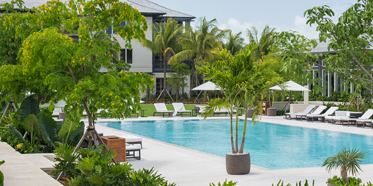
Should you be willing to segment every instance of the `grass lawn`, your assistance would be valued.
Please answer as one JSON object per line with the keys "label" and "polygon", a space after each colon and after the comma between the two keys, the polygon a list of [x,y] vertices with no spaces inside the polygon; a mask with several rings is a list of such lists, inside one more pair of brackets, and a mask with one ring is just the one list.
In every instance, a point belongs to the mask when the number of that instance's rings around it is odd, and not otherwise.
{"label": "grass lawn", "polygon": [[[144,114],[146,116],[153,116],[153,112],[157,111],[156,110],[153,104],[140,104],[141,109],[145,109]],[[184,105],[186,110],[191,110],[195,108],[195,105],[186,104]],[[170,110],[174,110],[174,108],[172,104],[166,104],[167,109]],[[245,112],[243,110],[239,110],[239,113],[242,114]],[[139,111],[139,117],[141,117],[141,111]]]}
{"label": "grass lawn", "polygon": [[[156,110],[153,104],[140,104],[141,109],[145,109],[144,115],[147,116],[153,116],[153,114]],[[185,104],[187,105],[184,105],[186,110],[191,110],[195,108],[195,105],[191,105]],[[166,104],[167,109],[170,110],[174,110],[174,108],[172,104]],[[139,111],[139,118],[141,115],[141,111]]]}

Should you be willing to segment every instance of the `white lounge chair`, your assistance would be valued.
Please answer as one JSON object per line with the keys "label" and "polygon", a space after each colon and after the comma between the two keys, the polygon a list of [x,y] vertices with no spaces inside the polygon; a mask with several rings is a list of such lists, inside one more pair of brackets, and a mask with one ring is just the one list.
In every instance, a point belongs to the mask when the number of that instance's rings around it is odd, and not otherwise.
{"label": "white lounge chair", "polygon": [[155,116],[155,114],[162,114],[163,118],[165,114],[168,114],[169,117],[172,117],[172,114],[175,112],[172,110],[168,110],[165,104],[166,103],[154,103],[154,107],[155,105],[156,112],[153,112],[153,116]]}
{"label": "white lounge chair", "polygon": [[347,118],[341,119],[341,123],[342,125],[346,123],[349,127],[350,123],[351,123],[356,125],[357,127],[357,120],[368,120],[373,114],[373,109],[368,109],[361,117],[357,118]]}
{"label": "white lounge chair", "polygon": [[325,120],[326,122],[335,123],[337,121],[341,121],[343,119],[348,119],[349,117],[349,115],[350,111],[335,111],[335,115],[333,116],[325,116]]}
{"label": "white lounge chair", "polygon": [[[310,114],[317,115],[318,115],[322,113],[322,111],[324,111],[327,107],[322,105],[320,106],[319,106]],[[304,113],[300,114],[296,114],[296,119],[300,119],[302,120],[303,118],[307,120],[307,115],[309,114],[305,114]]]}
{"label": "white lounge chair", "polygon": [[308,114],[317,106],[313,105],[308,105],[302,112],[292,113],[285,113],[285,117],[283,118],[288,119],[292,119],[296,118],[296,115],[299,114]]}
{"label": "white lounge chair", "polygon": [[183,113],[189,113],[190,117],[192,113],[192,111],[190,110],[186,110],[184,104],[182,103],[172,103],[173,107],[174,107],[175,111],[173,115],[174,116],[176,116],[178,112],[179,114],[180,112],[181,118],[183,115]]}
{"label": "white lounge chair", "polygon": [[320,121],[325,121],[325,117],[334,114],[335,111],[339,109],[339,107],[331,107],[323,114],[309,114],[305,117],[307,117],[307,121],[311,121],[310,120],[313,122],[316,117],[317,122],[320,118],[322,120]]}

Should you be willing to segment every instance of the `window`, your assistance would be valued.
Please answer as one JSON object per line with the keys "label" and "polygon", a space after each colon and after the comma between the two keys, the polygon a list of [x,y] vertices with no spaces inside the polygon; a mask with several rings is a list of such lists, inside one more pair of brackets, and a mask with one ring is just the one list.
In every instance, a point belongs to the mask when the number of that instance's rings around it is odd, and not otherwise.
{"label": "window", "polygon": [[132,50],[128,49],[120,49],[120,60],[122,60],[127,63],[130,64],[132,64]]}
{"label": "window", "polygon": [[108,29],[106,31],[107,34],[112,34],[112,27],[110,26],[108,26]]}
{"label": "window", "polygon": [[132,64],[132,49],[130,50],[131,49],[127,49],[127,61],[125,61],[129,64]]}
{"label": "window", "polygon": [[120,60],[126,61],[124,60],[126,60],[125,56],[126,56],[125,52],[126,54],[126,49],[120,49]]}

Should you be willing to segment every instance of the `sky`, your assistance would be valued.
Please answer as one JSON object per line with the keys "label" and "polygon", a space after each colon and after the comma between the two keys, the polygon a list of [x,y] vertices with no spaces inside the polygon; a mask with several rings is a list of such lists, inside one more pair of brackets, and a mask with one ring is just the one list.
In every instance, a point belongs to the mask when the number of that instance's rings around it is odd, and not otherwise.
{"label": "sky", "polygon": [[217,19],[217,26],[222,29],[231,29],[234,34],[241,32],[247,43],[247,30],[254,26],[258,29],[259,33],[267,25],[276,29],[276,31],[288,31],[292,30],[296,31],[310,39],[318,39],[318,34],[316,31],[316,26],[309,27],[306,23],[307,19],[303,16],[305,11],[316,6],[328,5],[335,13],[333,20],[337,21],[342,12],[343,12],[357,2],[357,0],[281,0],[283,1],[275,0],[209,0],[151,0],[151,1],[168,8],[194,16],[197,18],[194,24],[198,24],[198,18],[202,17],[206,17],[207,20]]}

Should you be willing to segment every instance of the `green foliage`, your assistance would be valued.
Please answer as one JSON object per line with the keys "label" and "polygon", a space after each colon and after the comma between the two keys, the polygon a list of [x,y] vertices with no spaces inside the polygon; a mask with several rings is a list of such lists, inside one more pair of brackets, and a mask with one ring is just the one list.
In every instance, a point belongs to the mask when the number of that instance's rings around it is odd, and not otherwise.
{"label": "green foliage", "polygon": [[[39,105],[31,97],[27,97],[21,105],[20,109],[15,113],[11,113],[7,116],[1,121],[1,127],[5,130],[0,130],[0,134],[2,137],[2,141],[6,142],[18,151],[23,153],[46,152],[51,152],[54,148],[54,143],[57,142],[63,141],[67,143],[76,145],[83,134],[84,130],[84,124],[80,123],[76,128],[63,135],[59,139],[58,135],[57,135],[61,128],[61,124],[57,125],[56,121],[51,117],[52,113],[47,109],[43,109],[40,113]],[[38,115],[30,114],[25,118],[22,126],[19,121],[20,119],[20,113],[23,113],[23,117],[28,113],[39,113]],[[22,133],[27,132],[24,140]]]}
{"label": "green foliage", "polygon": [[[205,118],[210,115],[213,114],[215,109],[223,107],[227,108],[230,114],[231,134],[232,153],[243,152],[243,147],[245,139],[247,119],[247,115],[245,115],[245,120],[242,137],[241,147],[238,150],[238,112],[236,112],[235,127],[233,127],[233,116],[234,110],[238,107],[243,107],[246,111],[250,108],[255,108],[254,118],[252,119],[254,122],[255,116],[259,109],[260,94],[268,90],[268,88],[282,80],[274,70],[276,59],[268,56],[264,57],[264,61],[259,61],[255,62],[252,54],[257,46],[255,45],[250,45],[235,55],[234,56],[225,49],[218,52],[220,59],[215,61],[215,63],[201,67],[200,70],[205,73],[206,79],[211,80],[218,86],[220,87],[226,100],[217,99],[210,102],[208,107],[206,107],[202,114]],[[235,128],[235,141],[233,138],[233,128]]]}
{"label": "green foliage", "polygon": [[[0,186],[4,186],[4,176],[2,172],[0,170]],[[0,162],[0,166],[5,163],[5,160],[1,161]]]}
{"label": "green foliage", "polygon": [[174,183],[169,183],[159,174],[154,170],[154,168],[149,169],[151,170],[146,169],[142,169],[137,171],[132,171],[129,176],[131,179],[131,185],[135,185],[152,186],[176,186],[176,184]]}
{"label": "green foliage", "polygon": [[239,52],[243,46],[244,44],[244,38],[241,37],[242,32],[237,33],[236,35],[232,34],[232,31],[230,30],[228,30],[228,37],[227,35],[228,41],[225,43],[224,43],[222,47],[228,50],[233,55]]}
{"label": "green foliage", "polygon": [[72,177],[78,173],[79,173],[79,171],[75,169],[76,165],[75,161],[77,160],[79,155],[77,154],[73,154],[74,148],[74,146],[71,146],[66,143],[59,143],[57,148],[53,151],[55,155],[55,161],[57,162],[54,166],[55,170],[52,171],[52,175],[56,177],[58,176],[60,172],[64,172],[63,176]]}
{"label": "green foliage", "polygon": [[[357,186],[361,185],[362,182],[363,181],[359,178],[352,177],[348,177],[347,182],[344,181],[343,178],[337,177],[339,176],[335,176],[332,178],[328,178],[327,182],[325,183],[329,184],[327,183],[334,184],[336,186],[347,186],[345,185],[352,186]],[[372,186],[372,184],[373,183],[369,182],[365,184],[362,184],[364,186]]]}
{"label": "green foliage", "polygon": [[[2,16],[1,26],[10,29],[6,32],[14,34],[22,44],[17,52],[17,64],[5,65],[0,68],[0,92],[7,92],[8,100],[22,99],[27,91],[35,92],[40,100],[46,92],[54,94],[57,100],[66,99],[68,114],[80,112],[79,118],[84,110],[88,113],[89,124],[93,125],[94,115],[98,109],[105,109],[108,114],[117,118],[127,117],[139,110],[139,89],[145,90],[146,86],[154,84],[149,74],[125,73],[130,67],[123,62],[114,59],[120,48],[117,38],[108,36],[104,31],[108,27],[107,23],[111,23],[111,26],[118,36],[124,40],[126,48],[131,48],[131,39],[144,40],[147,27],[146,18],[136,9],[124,2],[114,0],[72,1],[65,3],[58,1],[49,1],[41,6],[33,8],[32,12],[27,10],[21,13],[14,13],[12,7],[21,0],[17,0],[9,4],[4,4],[5,9],[10,10]],[[68,34],[77,34],[80,40],[73,41]],[[100,67],[108,68],[109,72],[105,74],[99,72]],[[79,122],[74,122],[74,130],[78,128]],[[22,119],[21,124],[28,115],[27,113]],[[124,72],[117,68],[123,68]],[[135,98],[133,102],[128,100]],[[129,23],[124,26],[123,22]]]}
{"label": "green foliage", "polygon": [[341,174],[341,176],[346,183],[347,181],[347,174],[350,173],[354,175],[358,174],[359,170],[362,171],[360,167],[360,164],[362,161],[367,155],[367,153],[363,152],[361,152],[357,149],[346,149],[345,146],[342,150],[335,155],[327,158],[324,162],[322,166],[323,167],[325,166],[327,171],[329,172],[333,169],[337,169],[340,168]]}
{"label": "green foliage", "polygon": [[20,123],[23,125],[25,119],[31,114],[34,114],[32,115],[37,116],[40,112],[39,105],[32,96],[29,96],[23,101],[20,107],[20,112],[19,110],[20,116]]}
{"label": "green foliage", "polygon": [[234,186],[238,183],[237,182],[233,182],[232,180],[228,182],[227,179],[222,183],[218,182],[218,184],[216,185],[214,183],[210,183],[210,185],[209,186]]}
{"label": "green foliage", "polygon": [[134,171],[129,163],[111,163],[111,159],[117,154],[115,152],[103,150],[103,144],[97,148],[91,147],[87,149],[79,148],[76,154],[72,155],[74,147],[64,144],[59,144],[59,146],[55,151],[57,164],[53,167],[57,168],[51,173],[56,176],[62,171],[66,177],[69,185],[122,185],[135,186],[139,185],[150,186],[156,186],[160,185],[165,186],[174,186],[174,183],[169,183],[159,174],[156,173],[153,168],[149,170],[145,169]]}
{"label": "green foliage", "polygon": [[273,45],[275,40],[274,38],[276,31],[275,33],[275,28],[271,28],[267,25],[266,25],[261,34],[260,39],[258,36],[258,30],[253,26],[250,31],[250,29],[247,29],[247,35],[249,38],[249,44],[255,44],[259,46],[253,51],[253,53],[255,60],[262,60],[262,57],[268,54],[271,50],[272,45]]}
{"label": "green foliage", "polygon": [[183,63],[175,63],[171,65],[171,69],[175,71],[175,73],[173,73],[169,74],[169,78],[166,79],[167,83],[168,83],[171,85],[171,89],[175,91],[176,91],[176,101],[178,101],[178,97],[180,89],[186,87],[187,85],[187,83],[185,81],[190,73],[190,71],[186,69],[190,68],[189,67],[187,64]]}
{"label": "green foliage", "polygon": [[[311,186],[308,182],[308,181],[306,178],[304,185],[302,185],[301,181],[297,182],[296,181],[296,186]],[[284,184],[283,180],[279,180],[279,181],[276,186],[284,186]],[[314,186],[315,179],[314,181],[313,179],[312,186]],[[291,186],[291,184],[289,183],[287,184],[285,185],[287,186]],[[274,186],[274,184],[271,185]]]}

